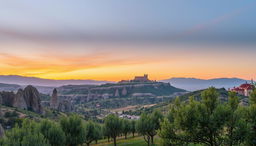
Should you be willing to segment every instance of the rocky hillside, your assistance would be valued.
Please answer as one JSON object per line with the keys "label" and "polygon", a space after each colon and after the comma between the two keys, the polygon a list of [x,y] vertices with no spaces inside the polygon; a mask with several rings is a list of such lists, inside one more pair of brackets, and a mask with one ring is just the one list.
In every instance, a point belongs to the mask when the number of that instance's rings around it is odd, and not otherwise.
{"label": "rocky hillside", "polygon": [[82,96],[86,99],[88,100],[102,98],[107,99],[105,98],[126,97],[148,97],[165,96],[175,94],[173,93],[185,92],[185,90],[179,89],[172,86],[168,83],[157,82],[154,82],[150,83],[126,83],[110,84],[106,84],[97,86],[81,85],[73,85],[63,86],[57,89],[59,93],[60,96]]}

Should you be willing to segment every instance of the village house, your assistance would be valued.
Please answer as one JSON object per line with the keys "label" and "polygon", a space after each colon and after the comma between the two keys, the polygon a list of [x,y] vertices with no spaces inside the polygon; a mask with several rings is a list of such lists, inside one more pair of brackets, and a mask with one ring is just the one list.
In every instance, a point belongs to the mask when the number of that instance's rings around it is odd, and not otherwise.
{"label": "village house", "polygon": [[235,87],[230,90],[231,91],[236,92],[238,94],[246,96],[249,96],[252,91],[253,91],[254,87],[253,82],[252,84],[246,83],[239,86],[240,87]]}

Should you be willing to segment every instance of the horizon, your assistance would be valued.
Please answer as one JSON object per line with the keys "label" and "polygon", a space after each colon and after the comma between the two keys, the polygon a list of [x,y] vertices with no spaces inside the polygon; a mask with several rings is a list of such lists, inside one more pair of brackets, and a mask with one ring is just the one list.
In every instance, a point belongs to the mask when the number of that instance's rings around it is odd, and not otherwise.
{"label": "horizon", "polygon": [[[70,80],[82,80],[80,81],[84,80],[99,81],[115,82],[121,81],[124,80],[130,80],[134,79],[135,76],[132,77],[127,79],[115,80],[98,80],[86,78],[84,79],[56,79],[44,78],[29,76],[14,75],[10,74],[11,75],[0,75],[1,76],[11,77],[10,76],[18,77],[33,78],[47,80],[55,80],[59,81]],[[165,78],[157,80],[155,81],[160,81],[172,79],[191,79],[206,80],[222,79],[240,79],[249,81],[254,80],[254,78],[248,79],[241,78],[237,77],[224,77],[208,78],[204,78],[188,77],[168,77],[170,78]],[[152,80],[154,80],[150,78],[150,74],[149,77],[149,79]],[[141,75],[135,75],[138,76],[143,76]]]}
{"label": "horizon", "polygon": [[26,0],[21,2],[13,1],[1,2],[0,25],[0,75],[16,75],[60,80],[75,79],[83,79],[113,81],[131,79],[137,75],[150,74],[151,80],[160,80],[178,77],[208,79],[214,78],[233,77],[249,80],[255,77],[256,70],[254,66],[256,49],[256,23],[255,19],[256,7],[256,2],[252,0],[244,1],[235,0],[231,2],[227,1],[209,1],[197,0],[193,2],[185,2],[177,0],[158,2],[145,0],[139,1],[133,0],[121,2],[117,0],[112,0],[105,2],[94,0],[71,2],[67,0],[55,1],[46,0],[41,2],[35,2],[31,0]]}

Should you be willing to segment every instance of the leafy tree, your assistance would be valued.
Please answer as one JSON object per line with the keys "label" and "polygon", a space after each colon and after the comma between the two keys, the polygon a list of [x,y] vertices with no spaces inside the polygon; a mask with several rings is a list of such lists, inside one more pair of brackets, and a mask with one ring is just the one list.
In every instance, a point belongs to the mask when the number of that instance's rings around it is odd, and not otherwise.
{"label": "leafy tree", "polygon": [[250,101],[250,103],[251,105],[256,104],[256,89],[254,89],[252,93],[251,93],[249,97]]}
{"label": "leafy tree", "polygon": [[95,124],[95,130],[96,128],[95,133],[95,141],[97,145],[98,140],[102,138],[103,134],[103,130],[102,126],[96,123]]}
{"label": "leafy tree", "polygon": [[71,115],[73,116],[67,117],[62,118],[60,122],[62,130],[64,131],[66,138],[66,145],[72,146],[76,146],[83,143],[85,140],[85,132],[83,123],[81,119],[81,118],[76,115]]}
{"label": "leafy tree", "polygon": [[249,130],[247,140],[247,144],[250,145],[254,145],[252,146],[256,145],[256,104],[251,104],[253,105],[250,105],[248,112],[248,116]]}
{"label": "leafy tree", "polygon": [[127,135],[131,130],[131,126],[130,121],[126,120],[128,119],[123,119],[122,122],[122,133],[124,134],[125,138],[126,139],[127,139]]}
{"label": "leafy tree", "polygon": [[107,131],[108,129],[107,130],[106,125],[103,125],[102,130],[104,138],[105,137],[107,137],[108,141],[109,143],[110,141],[110,131]]}
{"label": "leafy tree", "polygon": [[143,113],[137,123],[136,128],[137,131],[144,136],[144,140],[146,141],[149,146],[151,141],[152,145],[154,142],[154,137],[157,133],[157,130],[160,129],[160,124],[163,119],[163,115],[158,111],[155,111],[151,114],[147,114]]}
{"label": "leafy tree", "polygon": [[247,140],[247,144],[250,145],[256,145],[256,89],[254,89],[252,93],[251,93],[249,98],[250,100],[250,105],[248,111],[248,116],[249,130]]}
{"label": "leafy tree", "polygon": [[86,123],[85,128],[85,143],[89,146],[92,141],[94,141],[98,140],[101,136],[101,128],[98,124],[91,122],[93,121],[88,121],[90,122]]}
{"label": "leafy tree", "polygon": [[[194,101],[194,97],[190,97],[189,103],[183,104],[179,104],[175,103],[170,110],[174,113],[168,114],[168,121],[166,120],[161,126],[160,135],[168,145],[175,144],[184,145],[188,145],[189,143],[206,144],[204,145],[215,146],[222,145],[224,141],[223,137],[224,133],[225,125],[229,118],[229,109],[227,106],[220,104],[218,97],[218,93],[215,88],[209,88],[201,93],[202,98],[201,102]],[[167,128],[169,132],[165,130]]]}
{"label": "leafy tree", "polygon": [[60,126],[55,123],[51,122],[47,120],[43,120],[40,124],[40,130],[41,132],[44,136],[49,142],[52,146],[61,146],[65,144],[65,134],[61,128]]}
{"label": "leafy tree", "polygon": [[116,138],[122,131],[122,122],[116,115],[112,114],[111,114],[107,116],[104,121],[106,133],[108,133],[109,136],[113,138],[114,142],[114,146],[116,146]]}
{"label": "leafy tree", "polygon": [[35,122],[27,120],[24,120],[22,124],[22,127],[15,126],[15,127],[6,133],[6,140],[4,141],[5,145],[17,146],[15,145],[23,146],[32,146],[36,145],[41,146],[47,146],[49,145],[43,135],[41,134],[39,129]]}
{"label": "leafy tree", "polygon": [[173,145],[184,145],[184,140],[182,140],[180,135],[176,134],[180,131],[174,123],[175,122],[170,122],[166,117],[161,124],[161,128],[158,132],[160,137],[161,137],[162,141],[161,140],[162,144],[162,145],[166,146]]}
{"label": "leafy tree", "polygon": [[134,138],[134,135],[136,131],[136,121],[134,120],[131,121],[131,126],[130,130]]}
{"label": "leafy tree", "polygon": [[226,124],[227,133],[227,137],[226,144],[230,146],[235,145],[239,145],[244,142],[245,139],[247,135],[247,126],[246,121],[244,115],[246,115],[246,112],[244,108],[238,108],[239,106],[239,100],[237,94],[234,92],[229,92],[229,96],[228,103],[229,113],[228,120]]}
{"label": "leafy tree", "polygon": [[144,113],[140,116],[140,118],[136,124],[136,129],[138,132],[139,133],[143,135],[144,139],[146,142],[148,146],[150,145],[150,137],[151,139],[150,134],[153,130],[154,132],[154,129],[152,121],[150,119],[149,115],[148,115]]}

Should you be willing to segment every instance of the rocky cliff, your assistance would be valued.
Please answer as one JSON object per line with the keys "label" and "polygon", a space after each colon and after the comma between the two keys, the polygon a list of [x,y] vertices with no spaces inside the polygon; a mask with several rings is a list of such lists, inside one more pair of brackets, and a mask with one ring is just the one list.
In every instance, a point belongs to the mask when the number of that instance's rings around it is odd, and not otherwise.
{"label": "rocky cliff", "polygon": [[40,95],[36,88],[32,86],[27,86],[24,90],[20,89],[18,91],[16,94],[13,92],[0,92],[1,102],[3,105],[15,107],[23,109],[27,109],[38,113],[43,113],[43,109],[41,105]]}
{"label": "rocky cliff", "polygon": [[134,97],[147,97],[166,96],[171,95],[178,92],[184,92],[184,90],[176,88],[172,86],[168,83],[156,82],[151,82],[149,83],[124,83],[110,84],[106,84],[98,86],[75,85],[63,86],[59,88],[58,87],[59,94],[61,98],[72,98],[73,103],[74,102],[84,102],[89,101],[95,99],[117,98]]}

